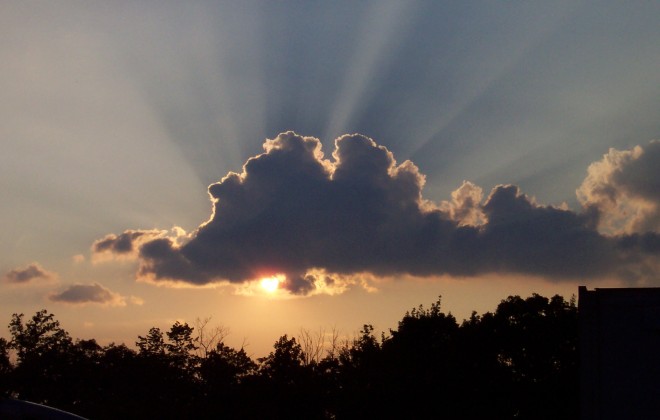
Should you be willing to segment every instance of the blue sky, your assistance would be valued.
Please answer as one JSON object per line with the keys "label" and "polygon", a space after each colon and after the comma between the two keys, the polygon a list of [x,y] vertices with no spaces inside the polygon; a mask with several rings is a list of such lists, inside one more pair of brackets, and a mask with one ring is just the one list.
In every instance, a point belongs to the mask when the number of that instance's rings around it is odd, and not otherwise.
{"label": "blue sky", "polygon": [[[354,273],[343,294],[291,298],[263,296],[210,283],[203,288],[176,288],[135,280],[144,258],[102,258],[90,248],[95,241],[130,230],[169,230],[179,225],[188,235],[211,217],[212,206],[206,189],[232,171],[240,173],[247,159],[263,152],[263,142],[289,130],[320,139],[325,159],[332,161],[335,137],[359,132],[389,150],[398,164],[410,159],[426,178],[422,196],[439,206],[466,180],[482,188],[484,201],[496,185],[513,184],[539,204],[560,206],[582,216],[586,205],[601,210],[598,231],[604,235],[657,234],[658,189],[653,189],[653,140],[660,138],[660,87],[659,4],[652,2],[302,2],[158,2],[94,3],[66,1],[53,4],[38,2],[4,2],[0,7],[0,86],[3,93],[0,116],[0,190],[5,198],[0,203],[0,274],[6,273],[0,300],[7,322],[12,312],[30,313],[45,307],[55,313],[75,336],[129,342],[152,326],[207,316],[231,328],[238,343],[246,336],[260,355],[281,334],[322,325],[337,325],[349,335],[366,321],[388,329],[409,307],[431,302],[442,293],[446,307],[465,317],[471,309],[488,310],[508,294],[538,292],[571,294],[579,285],[656,285],[658,274],[651,262],[644,281],[614,276],[562,279],[514,265],[464,276],[446,270],[421,278],[398,272]],[[10,273],[31,272],[37,275],[24,282],[12,281]],[[607,187],[617,192],[618,201],[610,202],[597,193]],[[593,162],[601,162],[589,175],[587,170]],[[584,185],[581,201],[575,194]]]}

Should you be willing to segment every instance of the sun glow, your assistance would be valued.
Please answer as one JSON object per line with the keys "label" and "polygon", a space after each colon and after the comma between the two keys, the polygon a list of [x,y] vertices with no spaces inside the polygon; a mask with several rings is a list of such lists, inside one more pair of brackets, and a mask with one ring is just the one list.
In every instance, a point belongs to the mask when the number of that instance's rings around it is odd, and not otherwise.
{"label": "sun glow", "polygon": [[280,282],[280,278],[276,277],[267,277],[269,278],[264,278],[260,281],[260,285],[263,290],[268,293],[271,294],[275,293],[278,290]]}

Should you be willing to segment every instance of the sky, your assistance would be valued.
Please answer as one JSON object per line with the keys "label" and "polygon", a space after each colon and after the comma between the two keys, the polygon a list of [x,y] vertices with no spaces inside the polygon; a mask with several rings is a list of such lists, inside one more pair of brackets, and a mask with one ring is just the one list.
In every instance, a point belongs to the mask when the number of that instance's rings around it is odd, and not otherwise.
{"label": "sky", "polygon": [[166,331],[176,320],[193,324],[198,317],[230,329],[226,344],[245,347],[252,356],[264,356],[280,335],[334,329],[350,337],[368,322],[382,332],[394,327],[408,309],[442,298],[443,308],[460,319],[494,309],[500,300],[514,294],[574,295],[579,284],[594,287],[660,287],[660,43],[658,2],[570,1],[562,2],[408,1],[64,2],[5,1],[0,4],[0,193],[0,291],[0,314],[8,324],[11,314],[49,309],[73,337],[131,345],[153,325]]}

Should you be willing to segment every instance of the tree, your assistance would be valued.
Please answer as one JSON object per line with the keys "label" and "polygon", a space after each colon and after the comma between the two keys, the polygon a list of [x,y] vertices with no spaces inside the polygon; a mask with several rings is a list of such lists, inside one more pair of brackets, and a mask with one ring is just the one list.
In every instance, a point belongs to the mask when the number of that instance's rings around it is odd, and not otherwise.
{"label": "tree", "polygon": [[195,364],[189,352],[195,349],[192,340],[192,328],[187,325],[176,322],[166,334],[168,339],[166,344],[162,331],[156,327],[152,327],[146,336],[139,336],[136,344],[139,349],[138,357],[135,365],[134,386],[140,394],[143,404],[133,409],[138,410],[130,415],[137,417],[146,417],[163,418],[167,417],[178,418],[190,415],[198,391],[196,387],[197,383],[195,376]]}
{"label": "tree", "polygon": [[304,366],[308,366],[319,363],[322,357],[325,344],[325,333],[323,329],[319,329],[318,333],[314,334],[308,330],[301,328],[298,339],[302,349],[303,361]]}
{"label": "tree", "polygon": [[216,349],[213,353],[213,356],[220,360],[223,360],[230,369],[229,371],[230,375],[234,377],[236,381],[240,382],[240,379],[254,373],[257,369],[257,365],[248,355],[242,346],[240,350],[236,350],[225,345],[222,342],[217,345]]}
{"label": "tree", "polygon": [[229,329],[221,325],[217,325],[212,327],[208,325],[212,317],[207,317],[202,319],[196,317],[195,324],[196,335],[195,340],[198,346],[197,353],[199,357],[205,358],[209,353],[213,351],[222,343],[229,333]]}
{"label": "tree", "polygon": [[177,320],[166,334],[169,342],[165,345],[170,361],[176,368],[187,371],[189,377],[193,375],[192,371],[197,363],[197,357],[193,352],[198,348],[194,343],[195,340],[192,335],[194,328],[190,327],[187,323],[182,324]]}
{"label": "tree", "polygon": [[149,399],[144,397],[144,387],[150,385],[145,379],[143,366],[148,360],[144,357],[139,357],[136,351],[123,344],[111,343],[103,347],[100,364],[100,374],[97,380],[100,386],[96,396],[91,396],[88,405],[92,411],[84,414],[89,418],[102,418],[111,419],[136,417],[143,412],[146,403]]}
{"label": "tree", "polygon": [[99,404],[97,400],[99,394],[105,394],[104,389],[106,377],[103,364],[103,348],[97,343],[95,339],[83,340],[77,339],[75,343],[70,349],[67,356],[68,364],[68,368],[65,374],[67,386],[68,394],[65,401],[63,402],[68,410],[83,416],[93,416]]}
{"label": "tree", "polygon": [[578,392],[577,341],[578,337],[577,308],[573,299],[567,302],[563,297],[557,295],[549,299],[536,294],[524,299],[519,296],[510,296],[499,304],[496,311],[492,316],[484,317],[483,323],[496,332],[494,337],[498,363],[506,369],[511,379],[511,389],[518,396],[516,410],[521,418],[547,419],[576,417],[578,412]]}
{"label": "tree", "polygon": [[60,322],[54,319],[54,314],[49,314],[45,309],[37,312],[29,321],[23,324],[24,314],[18,314],[14,313],[10,322],[9,327],[12,338],[9,344],[11,348],[16,350],[19,363],[23,363],[32,358],[37,358],[56,351],[67,351],[73,343],[68,333],[60,327]]}
{"label": "tree", "polygon": [[12,370],[9,355],[9,342],[5,339],[0,337],[0,397],[6,394],[8,391],[10,380],[9,376]]}
{"label": "tree", "polygon": [[151,327],[146,337],[138,336],[138,340],[135,345],[139,348],[140,355],[147,356],[161,356],[165,354],[165,345],[163,335],[160,329],[156,327]]}
{"label": "tree", "polygon": [[261,389],[255,389],[253,380],[257,365],[247,354],[244,348],[237,350],[230,348],[220,341],[215,349],[209,350],[205,358],[201,358],[198,369],[198,373],[202,383],[203,396],[201,408],[202,413],[221,412],[223,418],[234,418],[257,417],[256,415],[246,415],[245,413],[255,406],[254,395],[260,394]]}
{"label": "tree", "polygon": [[194,328],[190,327],[187,323],[181,324],[178,320],[175,323],[166,334],[170,342],[164,346],[170,354],[180,356],[186,356],[191,352],[197,349],[194,343],[195,339],[191,338]]}
{"label": "tree", "polygon": [[324,330],[315,334],[302,330],[299,338],[279,337],[269,355],[255,363],[242,348],[236,351],[222,342],[226,329],[207,329],[208,320],[199,321],[195,328],[177,321],[165,334],[155,326],[137,340],[138,353],[122,344],[102,347],[93,339],[72,341],[53,316],[44,310],[27,319],[21,314],[14,314],[9,325],[10,340],[0,339],[0,392],[74,412],[92,418],[197,418],[218,414],[230,418],[529,418],[537,419],[575,418],[578,412],[577,359],[577,309],[574,298],[568,301],[559,296],[548,298],[535,294],[527,298],[511,296],[501,302],[493,313],[473,314],[459,325],[452,314],[442,312],[440,298],[427,308],[421,305],[407,312],[388,337],[375,335],[373,326],[366,323],[354,339],[337,347],[338,334],[333,331],[327,351]]}
{"label": "tree", "polygon": [[272,379],[282,383],[292,383],[295,379],[298,373],[304,364],[304,358],[302,348],[293,337],[290,340],[287,335],[282,335],[274,345],[274,350],[266,357],[258,359],[261,364],[261,369],[262,374]]}
{"label": "tree", "polygon": [[326,330],[322,327],[315,333],[301,327],[297,340],[302,349],[303,363],[306,366],[311,366],[318,365],[323,359],[332,359],[336,358],[339,347],[339,333],[335,327],[330,332],[326,334]]}
{"label": "tree", "polygon": [[[459,327],[454,316],[450,313],[443,313],[440,296],[428,309],[422,305],[407,312],[399,323],[397,330],[390,330],[391,337],[382,343],[382,370],[386,381],[381,392],[384,398],[392,401],[388,409],[396,413],[409,412],[412,417],[422,418],[455,417],[458,413],[455,407],[460,405],[463,391],[461,377],[467,373],[460,357],[461,351],[458,336]],[[436,404],[437,398],[442,398],[442,404]]]}
{"label": "tree", "polygon": [[0,337],[0,375],[5,374],[11,370],[11,365],[9,357],[9,343],[5,338]]}
{"label": "tree", "polygon": [[[274,350],[266,357],[258,359],[261,364],[259,370],[259,376],[262,381],[260,391],[265,396],[262,413],[251,413],[253,417],[261,417],[268,416],[274,418],[323,418],[322,414],[327,403],[323,400],[323,395],[317,375],[312,366],[306,366],[302,346],[293,338],[283,335],[274,343]],[[271,407],[278,407],[274,411]]]}
{"label": "tree", "polygon": [[69,409],[71,398],[67,384],[70,371],[72,341],[69,335],[55,318],[45,310],[40,310],[32,318],[24,323],[24,314],[13,314],[9,325],[9,329],[12,337],[9,346],[16,351],[18,362],[12,376],[14,395],[35,402],[48,404],[63,409]]}
{"label": "tree", "polygon": [[358,337],[354,339],[352,345],[349,346],[348,343],[339,351],[339,361],[345,366],[351,366],[354,368],[359,368],[370,364],[378,358],[377,354],[381,351],[381,346],[377,338],[373,335],[374,327],[370,324],[364,324],[362,330],[360,330]]}
{"label": "tree", "polygon": [[[373,411],[381,409],[385,411],[389,408],[391,402],[383,394],[383,389],[389,381],[384,371],[382,348],[381,344],[373,334],[374,328],[371,324],[365,324],[357,337],[350,342],[347,341],[339,351],[338,360],[338,380],[341,393],[337,397],[334,411],[337,417],[371,418],[384,417],[384,413]],[[388,404],[373,404],[373,401],[388,401]]]}

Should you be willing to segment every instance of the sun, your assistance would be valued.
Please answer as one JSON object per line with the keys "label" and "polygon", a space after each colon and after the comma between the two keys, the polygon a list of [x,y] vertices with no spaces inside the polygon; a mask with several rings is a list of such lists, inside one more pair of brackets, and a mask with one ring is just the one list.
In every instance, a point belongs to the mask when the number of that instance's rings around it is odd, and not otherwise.
{"label": "sun", "polygon": [[269,278],[265,278],[261,279],[260,284],[261,288],[266,292],[270,294],[271,294],[275,293],[278,289],[279,288],[280,280],[278,277],[267,277]]}

